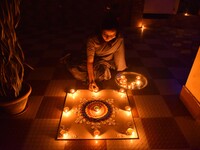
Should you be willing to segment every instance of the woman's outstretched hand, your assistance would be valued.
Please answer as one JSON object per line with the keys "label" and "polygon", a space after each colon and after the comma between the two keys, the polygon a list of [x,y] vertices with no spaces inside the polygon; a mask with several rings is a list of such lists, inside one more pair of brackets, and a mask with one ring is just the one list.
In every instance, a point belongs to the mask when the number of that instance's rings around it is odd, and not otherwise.
{"label": "woman's outstretched hand", "polygon": [[99,90],[99,88],[95,82],[91,82],[89,85],[89,90],[93,92],[98,92]]}

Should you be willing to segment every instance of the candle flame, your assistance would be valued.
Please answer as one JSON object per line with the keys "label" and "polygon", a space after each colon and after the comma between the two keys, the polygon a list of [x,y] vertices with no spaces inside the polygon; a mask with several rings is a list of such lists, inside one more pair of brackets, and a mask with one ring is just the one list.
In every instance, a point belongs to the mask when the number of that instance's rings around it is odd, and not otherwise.
{"label": "candle flame", "polygon": [[185,14],[184,12],[184,16],[189,16],[189,13],[186,12]]}
{"label": "candle flame", "polygon": [[125,89],[124,88],[120,88],[119,91],[121,93],[125,93]]}
{"label": "candle flame", "polygon": [[125,110],[127,111],[131,111],[131,107],[129,106],[125,106]]}
{"label": "candle flame", "polygon": [[64,107],[64,111],[66,114],[69,110],[69,107]]}
{"label": "candle flame", "polygon": [[143,32],[145,28],[145,26],[143,24],[141,27],[141,31]]}
{"label": "candle flame", "polygon": [[66,139],[68,137],[68,133],[67,132],[63,134],[63,138]]}
{"label": "candle flame", "polygon": [[131,111],[127,111],[126,113],[128,117],[129,116],[131,115]]}
{"label": "candle flame", "polygon": [[100,132],[97,128],[94,132],[94,138],[99,138]]}
{"label": "candle flame", "polygon": [[77,91],[74,89],[70,89],[70,93],[73,94]]}
{"label": "candle flame", "polygon": [[141,81],[139,80],[137,80],[136,83],[139,87],[141,85]]}

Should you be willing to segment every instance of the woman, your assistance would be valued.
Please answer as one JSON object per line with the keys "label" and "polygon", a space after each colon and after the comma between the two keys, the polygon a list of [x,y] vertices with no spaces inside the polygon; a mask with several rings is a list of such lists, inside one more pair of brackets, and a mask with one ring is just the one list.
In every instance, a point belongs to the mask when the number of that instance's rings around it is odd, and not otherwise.
{"label": "woman", "polygon": [[[69,70],[76,79],[81,80],[88,80],[89,84],[89,90],[94,91],[98,91],[99,89],[95,81],[109,80],[111,77],[110,69],[114,69],[118,71],[122,71],[127,68],[125,60],[125,58],[124,41],[122,36],[119,32],[119,28],[117,20],[113,17],[109,16],[104,19],[104,20],[99,31],[88,39],[86,46],[86,57],[80,58],[76,58],[71,57],[68,62],[68,68]],[[81,63],[78,62],[81,58]]]}

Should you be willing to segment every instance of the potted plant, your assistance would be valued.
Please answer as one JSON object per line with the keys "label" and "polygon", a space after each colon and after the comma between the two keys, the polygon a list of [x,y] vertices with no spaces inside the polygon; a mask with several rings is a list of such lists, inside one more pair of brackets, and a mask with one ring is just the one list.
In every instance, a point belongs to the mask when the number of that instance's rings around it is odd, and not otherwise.
{"label": "potted plant", "polygon": [[24,111],[26,107],[27,101],[32,89],[31,86],[23,81],[24,77],[24,67],[25,63],[24,54],[20,45],[17,38],[16,31],[20,18],[20,0],[1,0],[0,3],[0,38],[0,94],[0,110],[6,112],[10,114],[18,114]]}

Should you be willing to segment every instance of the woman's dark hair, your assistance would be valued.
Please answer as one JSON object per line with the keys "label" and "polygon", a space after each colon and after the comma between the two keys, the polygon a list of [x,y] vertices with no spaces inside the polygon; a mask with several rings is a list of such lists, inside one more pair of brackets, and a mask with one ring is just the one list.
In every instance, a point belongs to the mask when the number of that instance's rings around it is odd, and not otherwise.
{"label": "woman's dark hair", "polygon": [[116,16],[115,18],[112,14],[107,14],[104,18],[101,25],[101,30],[109,30],[114,29],[118,31],[119,29],[119,24],[117,18],[116,20]]}
{"label": "woman's dark hair", "polygon": [[102,22],[97,30],[95,30],[96,35],[97,35],[100,42],[104,42],[103,38],[102,37],[102,31],[105,30],[111,30],[115,29],[116,31],[116,37],[110,41],[109,42],[110,44],[114,42],[117,38],[119,34],[119,25],[118,21],[115,16],[109,13],[107,14],[103,17],[103,18]]}

